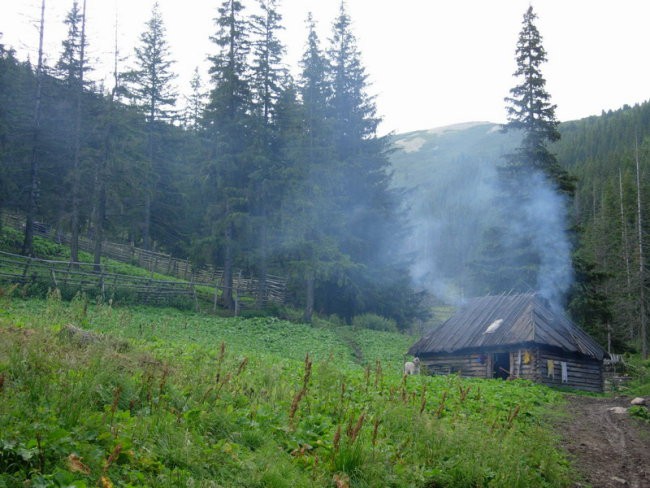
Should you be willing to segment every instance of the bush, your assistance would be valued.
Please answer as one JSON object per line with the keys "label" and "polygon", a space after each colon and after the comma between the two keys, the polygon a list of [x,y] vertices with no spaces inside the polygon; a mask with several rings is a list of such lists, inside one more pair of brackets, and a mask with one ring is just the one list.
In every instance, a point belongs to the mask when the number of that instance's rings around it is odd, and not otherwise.
{"label": "bush", "polygon": [[398,331],[395,320],[386,318],[381,316],[370,313],[359,315],[354,317],[352,323],[354,327],[381,331],[396,332]]}

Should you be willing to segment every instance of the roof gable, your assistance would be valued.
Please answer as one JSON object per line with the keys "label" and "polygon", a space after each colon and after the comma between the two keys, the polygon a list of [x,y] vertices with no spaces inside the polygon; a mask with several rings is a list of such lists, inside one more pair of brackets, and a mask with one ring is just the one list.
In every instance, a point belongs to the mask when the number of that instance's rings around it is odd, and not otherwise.
{"label": "roof gable", "polygon": [[[535,294],[511,294],[475,298],[462,307],[450,318],[437,328],[426,334],[410,348],[409,353],[416,355],[439,353],[452,353],[460,350],[529,343],[558,348],[562,350],[600,359],[604,357],[605,351],[588,335],[563,314],[553,311],[542,298]],[[498,320],[502,323],[488,331]]]}

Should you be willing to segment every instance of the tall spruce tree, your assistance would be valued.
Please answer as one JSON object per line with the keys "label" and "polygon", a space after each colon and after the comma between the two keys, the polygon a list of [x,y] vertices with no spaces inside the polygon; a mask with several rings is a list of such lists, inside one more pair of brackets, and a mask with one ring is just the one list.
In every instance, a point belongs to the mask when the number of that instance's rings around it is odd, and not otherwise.
{"label": "tall spruce tree", "polygon": [[547,146],[560,138],[555,111],[556,106],[552,104],[541,69],[542,65],[547,59],[541,36],[535,24],[536,16],[531,5],[525,12],[516,48],[516,70],[513,74],[518,82],[510,91],[510,97],[505,98],[508,122],[504,127],[505,131],[518,130],[522,136],[520,146],[511,154],[505,155],[506,164],[499,169],[504,194],[494,201],[494,206],[498,211],[495,224],[484,233],[482,254],[474,267],[477,284],[475,291],[496,293],[514,291],[528,292],[532,290],[540,291],[558,307],[564,299],[571,273],[570,245],[566,237],[567,223],[562,221],[566,213],[566,201],[557,195],[572,196],[574,189],[574,181]]}
{"label": "tall spruce tree", "polygon": [[368,94],[368,80],[351,26],[351,21],[342,1],[338,17],[334,22],[327,57],[331,90],[328,110],[334,165],[329,168],[336,179],[338,191],[335,201],[340,221],[328,234],[338,239],[341,251],[350,257],[354,265],[346,274],[347,286],[339,286],[340,281],[328,283],[324,294],[338,313],[348,318],[366,311],[376,311],[379,301],[392,294],[395,299],[398,269],[405,272],[395,251],[395,244],[403,234],[403,228],[397,213],[396,195],[390,188],[389,162],[388,158],[389,140],[376,134],[380,119],[377,115],[374,98]]}
{"label": "tall spruce tree", "polygon": [[260,14],[251,16],[251,42],[252,66],[251,81],[253,112],[255,121],[254,148],[254,166],[251,173],[249,195],[252,235],[253,239],[251,243],[253,263],[258,275],[258,306],[262,306],[267,293],[267,282],[270,248],[270,228],[276,227],[282,192],[283,171],[280,159],[277,120],[277,106],[287,80],[287,71],[283,63],[284,47],[279,38],[279,33],[283,28],[281,24],[282,18],[278,10],[278,0],[259,0]]}
{"label": "tall spruce tree", "polygon": [[195,131],[199,128],[201,119],[206,105],[206,95],[198,68],[197,66],[194,71],[193,75],[190,81],[190,95],[185,97],[185,113],[183,119],[184,127],[190,130]]}
{"label": "tall spruce tree", "polygon": [[140,44],[135,49],[135,68],[124,75],[132,99],[145,115],[147,126],[147,165],[145,175],[143,198],[142,238],[145,249],[151,249],[152,201],[155,197],[157,174],[156,170],[161,156],[157,150],[160,146],[162,123],[172,119],[174,105],[176,100],[176,91],[173,82],[176,76],[171,70],[173,64],[166,39],[166,32],[158,2],[153,5],[150,19],[145,24],[146,30],[140,35]]}
{"label": "tall spruce tree", "polygon": [[206,174],[208,210],[206,216],[214,264],[222,263],[224,269],[222,302],[229,309],[234,309],[233,290],[233,272],[238,253],[244,245],[249,218],[247,191],[249,186],[251,130],[251,99],[250,76],[247,60],[250,51],[249,24],[243,13],[244,7],[239,0],[225,0],[218,9],[217,32],[211,39],[216,45],[219,52],[209,58],[212,64],[210,69],[213,85],[204,119],[206,134],[210,141],[212,152]]}
{"label": "tall spruce tree", "polygon": [[505,171],[516,180],[523,174],[527,175],[536,170],[546,175],[561,191],[572,195],[575,190],[575,182],[560,165],[556,157],[548,148],[548,144],[561,139],[555,114],[556,105],[552,104],[550,95],[546,90],[546,82],[540,69],[547,60],[546,52],[542,44],[542,38],[535,24],[536,15],[530,5],[524,16],[516,50],[517,69],[513,75],[519,80],[518,84],[510,90],[511,97],[505,97],[508,122],[504,127],[505,130],[520,130],[523,135],[521,144],[517,151],[509,156]]}
{"label": "tall spruce tree", "polygon": [[71,143],[72,167],[69,173],[71,181],[71,220],[70,224],[72,233],[70,248],[70,262],[79,262],[79,237],[81,221],[82,165],[81,159],[82,139],[82,123],[83,111],[82,103],[84,96],[84,77],[88,69],[85,55],[87,46],[86,33],[86,1],[84,0],[81,11],[78,2],[75,0],[64,22],[68,27],[68,36],[62,43],[63,50],[56,67],[65,82],[70,93],[73,107],[71,120],[73,121],[72,131],[69,139]]}
{"label": "tall spruce tree", "polygon": [[45,24],[45,0],[41,0],[41,12],[39,32],[39,41],[38,62],[36,72],[36,86],[33,101],[32,137],[31,146],[31,158],[26,217],[24,238],[22,248],[22,254],[27,255],[33,255],[33,245],[34,223],[38,205],[40,180],[40,160],[41,156],[40,152],[41,136],[41,112],[42,92],[44,73],[43,47]]}
{"label": "tall spruce tree", "polygon": [[341,210],[337,205],[339,179],[334,173],[338,165],[334,162],[330,124],[329,104],[331,92],[328,64],[321,47],[311,14],[309,14],[307,47],[301,61],[302,70],[298,90],[302,103],[296,114],[298,128],[283,122],[283,139],[294,141],[289,158],[293,161],[292,175],[283,204],[282,225],[283,246],[290,274],[295,281],[304,310],[303,319],[308,323],[312,321],[315,305],[317,284],[343,277],[343,272],[351,263],[348,257],[340,250],[338,237],[343,232],[337,228],[343,220]]}

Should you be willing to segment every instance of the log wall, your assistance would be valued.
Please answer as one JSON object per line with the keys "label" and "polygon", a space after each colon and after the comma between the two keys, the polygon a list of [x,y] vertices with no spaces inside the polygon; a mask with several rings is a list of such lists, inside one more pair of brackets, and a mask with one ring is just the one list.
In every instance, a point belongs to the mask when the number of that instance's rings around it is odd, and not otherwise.
{"label": "log wall", "polygon": [[[527,379],[550,386],[557,387],[564,386],[587,391],[598,392],[603,392],[603,376],[601,362],[595,359],[580,357],[569,353],[555,352],[539,347],[511,349],[495,349],[482,353],[451,354],[419,357],[427,374],[449,374],[456,373],[468,377],[493,378],[493,354],[508,352],[510,357],[510,378],[518,378]],[[562,382],[561,362],[567,362],[568,382]],[[553,360],[553,372],[549,375],[548,360]]]}
{"label": "log wall", "polygon": [[[538,368],[539,376],[535,380],[550,386],[564,386],[587,391],[598,392],[603,392],[603,380],[602,363],[595,359],[577,357],[573,355],[547,351],[540,347],[538,358]],[[563,361],[567,363],[568,381],[562,383],[561,364]],[[549,372],[548,365],[548,359],[553,361],[553,370]]]}
{"label": "log wall", "polygon": [[456,373],[466,377],[475,377],[484,378],[488,377],[489,365],[488,357],[477,353],[473,354],[450,355],[431,357],[420,357],[421,365],[423,365],[426,373],[430,374],[441,375]]}

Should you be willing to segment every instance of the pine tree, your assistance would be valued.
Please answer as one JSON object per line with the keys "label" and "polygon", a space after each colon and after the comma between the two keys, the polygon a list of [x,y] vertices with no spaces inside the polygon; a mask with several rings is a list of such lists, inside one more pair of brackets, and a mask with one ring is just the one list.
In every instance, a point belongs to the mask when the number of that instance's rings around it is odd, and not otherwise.
{"label": "pine tree", "polygon": [[517,69],[514,74],[521,82],[510,90],[511,97],[506,97],[508,123],[504,126],[504,130],[519,130],[523,132],[522,144],[515,153],[510,155],[505,171],[516,180],[534,170],[541,171],[562,191],[572,195],[575,189],[575,182],[559,164],[556,157],[548,148],[548,144],[561,139],[555,114],[556,105],[552,104],[550,95],[546,90],[546,82],[541,71],[542,64],[547,61],[546,52],[542,44],[542,38],[535,24],[536,15],[530,5],[524,16],[522,29],[517,43],[516,54]]}
{"label": "pine tree", "polygon": [[22,254],[27,255],[33,255],[33,244],[34,222],[38,204],[40,180],[40,163],[41,113],[42,89],[44,74],[43,47],[45,19],[45,0],[41,1],[41,13],[39,33],[39,42],[38,61],[36,75],[36,89],[33,100],[34,106],[32,128],[31,157],[28,197],[24,238],[22,248]]}
{"label": "pine tree", "polygon": [[[567,231],[565,223],[560,223],[566,212],[566,202],[557,192],[568,198],[574,192],[574,181],[560,165],[548,146],[551,142],[559,140],[558,123],[555,116],[555,105],[551,104],[540,67],[547,59],[540,34],[535,25],[536,15],[530,6],[525,13],[516,48],[517,69],[514,74],[519,82],[510,92],[512,96],[505,98],[508,122],[504,127],[505,131],[518,130],[522,136],[520,146],[511,154],[505,156],[506,164],[500,168],[500,181],[503,193],[494,201],[493,206],[497,213],[494,224],[483,235],[483,245],[478,258],[473,267],[476,280],[476,291],[498,293],[514,291],[529,292],[533,290],[544,292],[554,305],[560,305],[568,285],[571,264],[570,245],[565,238],[556,238]],[[555,229],[541,229],[541,222]]]}
{"label": "pine tree", "polygon": [[[331,132],[333,163],[328,169],[335,181],[336,194],[333,203],[339,222],[326,221],[325,228],[328,236],[336,239],[341,252],[349,257],[353,265],[344,272],[346,285],[341,287],[341,280],[328,282],[324,292],[339,314],[349,318],[358,313],[378,310],[386,296],[392,295],[395,303],[402,302],[397,297],[400,288],[409,295],[410,289],[397,284],[399,278],[408,274],[396,253],[397,242],[404,236],[404,229],[398,215],[396,194],[390,187],[389,162],[388,158],[389,140],[376,134],[380,119],[377,115],[374,98],[369,95],[367,77],[351,26],[351,21],[342,1],[339,14],[334,23],[327,58],[331,91],[328,103],[328,128]],[[397,311],[386,308],[382,312],[392,314]]]}
{"label": "pine tree", "polygon": [[82,57],[82,51],[87,50],[87,41],[84,30],[84,18],[85,2],[82,10],[79,5],[78,1],[74,0],[73,4],[64,21],[68,28],[67,38],[62,41],[62,51],[59,59],[56,65],[56,71],[60,78],[70,87],[75,87],[81,83],[83,85],[83,77],[90,69]]}
{"label": "pine tree", "polygon": [[284,85],[290,82],[283,60],[285,49],[279,38],[279,33],[283,28],[277,0],[258,0],[261,14],[251,16],[251,47],[252,63],[251,70],[252,108],[255,121],[254,130],[254,164],[250,178],[250,204],[252,239],[251,245],[254,265],[257,271],[259,287],[257,295],[258,301],[257,305],[261,307],[266,296],[271,243],[270,229],[277,227],[279,208],[283,191],[283,174],[281,157],[279,151],[279,137],[277,123],[277,105],[285,89]]}
{"label": "pine tree", "polygon": [[185,115],[183,118],[184,127],[195,131],[199,129],[201,120],[206,104],[206,93],[204,90],[203,85],[199,71],[197,66],[194,71],[193,75],[190,81],[190,93],[189,97],[185,97],[185,101],[186,105],[185,110]]}
{"label": "pine tree", "polygon": [[68,26],[68,36],[62,43],[63,50],[56,69],[61,75],[71,92],[73,100],[73,124],[71,137],[72,145],[72,165],[70,176],[72,181],[71,196],[71,224],[72,235],[70,247],[70,262],[78,262],[81,203],[82,183],[81,171],[82,121],[82,102],[84,95],[84,76],[88,69],[85,56],[87,46],[85,30],[86,26],[86,4],[84,0],[82,11],[79,10],[79,3],[75,0],[72,7],[67,16],[65,22]]}
{"label": "pine tree", "polygon": [[247,61],[250,50],[248,21],[243,16],[244,5],[237,0],[225,0],[218,10],[219,15],[216,21],[218,32],[211,38],[218,48],[217,54],[209,58],[212,64],[210,70],[213,86],[204,119],[207,136],[210,140],[212,154],[207,170],[206,189],[209,206],[206,216],[213,248],[213,260],[222,262],[224,270],[222,302],[229,309],[234,309],[233,292],[233,270],[238,251],[242,249],[248,224],[248,211],[247,190],[249,185],[250,163],[251,94],[250,77]]}
{"label": "pine tree", "polygon": [[146,28],[140,37],[140,45],[135,48],[136,67],[125,75],[125,79],[128,83],[128,89],[134,103],[141,109],[145,116],[147,124],[147,144],[148,164],[144,184],[144,205],[142,227],[142,236],[145,249],[151,249],[151,215],[152,201],[155,197],[156,185],[156,168],[159,163],[160,156],[156,151],[160,141],[160,123],[171,119],[176,98],[176,92],[173,83],[176,76],[170,69],[173,64],[166,39],[166,31],[157,1],[152,8],[151,18],[145,24]]}
{"label": "pine tree", "polygon": [[[293,163],[283,206],[281,225],[284,251],[290,273],[297,284],[304,309],[303,320],[311,323],[315,305],[317,284],[343,275],[338,273],[350,265],[350,259],[340,251],[338,237],[342,231],[334,229],[343,221],[340,210],[337,206],[338,182],[333,170],[338,166],[334,162],[332,147],[332,133],[329,129],[329,102],[331,91],[327,61],[321,49],[311,13],[308,18],[308,35],[307,48],[301,60],[302,71],[298,91],[303,104],[291,114],[281,112],[282,139],[285,143],[285,154]],[[290,146],[285,141],[292,141]]]}

